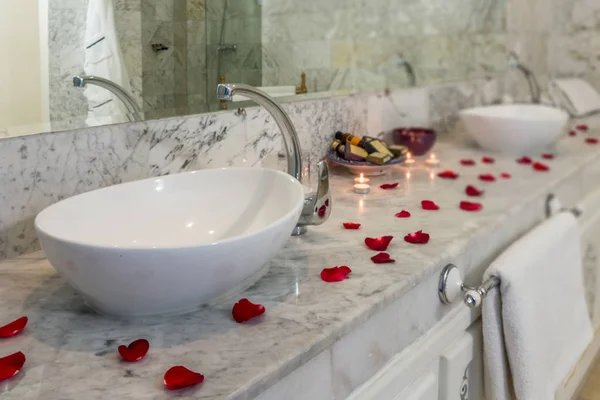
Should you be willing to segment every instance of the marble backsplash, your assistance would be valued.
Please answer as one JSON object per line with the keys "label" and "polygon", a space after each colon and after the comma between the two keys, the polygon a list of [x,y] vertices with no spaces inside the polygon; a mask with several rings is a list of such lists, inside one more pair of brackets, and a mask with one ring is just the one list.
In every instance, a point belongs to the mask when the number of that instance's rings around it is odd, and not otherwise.
{"label": "marble backsplash", "polygon": [[[0,140],[0,196],[3,206],[0,210],[0,260],[33,251],[39,248],[33,224],[35,215],[44,208],[64,198],[103,187],[150,177],[186,171],[227,166],[255,165],[276,166],[277,154],[282,151],[281,137],[271,116],[261,108],[248,108],[245,116],[233,111],[85,129],[59,133],[34,135]],[[305,159],[310,159],[312,166],[324,156],[335,130],[375,135],[382,131],[398,126],[432,124],[442,132],[454,130],[457,111],[484,101],[486,85],[482,80],[474,82],[397,91],[387,96],[380,94],[327,98],[284,105],[297,129],[301,142]]]}

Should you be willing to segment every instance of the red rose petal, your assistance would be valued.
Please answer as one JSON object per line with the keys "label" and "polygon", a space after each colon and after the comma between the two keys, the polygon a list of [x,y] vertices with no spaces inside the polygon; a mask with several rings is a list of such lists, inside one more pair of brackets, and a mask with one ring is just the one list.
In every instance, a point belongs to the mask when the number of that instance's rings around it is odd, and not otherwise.
{"label": "red rose petal", "polygon": [[533,162],[532,168],[537,171],[548,171],[550,168],[546,165],[540,162],[535,162],[534,164]]}
{"label": "red rose petal", "polygon": [[495,161],[495,159],[491,157],[482,157],[482,162],[488,164],[493,164]]}
{"label": "red rose petal", "polygon": [[12,337],[20,333],[26,326],[28,322],[28,317],[24,316],[4,326],[0,327],[0,338],[7,338]]}
{"label": "red rose petal", "polygon": [[525,156],[517,160],[517,163],[522,164],[530,164],[532,163],[532,159],[528,157]]}
{"label": "red rose petal", "polygon": [[468,196],[477,197],[483,195],[484,191],[480,190],[475,187],[471,185],[469,185],[465,188],[465,192]]}
{"label": "red rose petal", "polygon": [[398,187],[399,183],[397,181],[396,183],[388,184],[383,184],[379,187],[382,189],[386,190],[390,189],[394,189],[394,188]]}
{"label": "red rose petal", "polygon": [[598,143],[598,139],[594,138],[586,138],[585,141],[587,144],[596,144]]}
{"label": "red rose petal", "polygon": [[458,174],[453,171],[449,170],[445,170],[447,171],[440,172],[438,175],[438,177],[445,179],[456,179],[460,176]]}
{"label": "red rose petal", "polygon": [[145,339],[139,339],[132,342],[127,346],[121,344],[118,348],[118,351],[124,361],[131,362],[136,362],[142,360],[147,354],[149,350],[150,346],[149,342]]}
{"label": "red rose petal", "polygon": [[582,131],[587,131],[589,129],[588,125],[584,124],[581,124],[576,126],[576,129]]}
{"label": "red rose petal", "polygon": [[334,282],[339,282],[344,280],[348,278],[348,275],[352,272],[350,268],[346,266],[335,266],[337,267],[327,268],[323,269],[320,275],[322,280],[329,283]]}
{"label": "red rose petal", "polygon": [[427,244],[430,238],[430,234],[424,233],[420,230],[418,231],[414,233],[410,233],[404,237],[404,240],[409,243],[414,244]]}
{"label": "red rose petal", "polygon": [[472,202],[466,201],[461,201],[460,204],[460,208],[465,211],[469,211],[471,212],[476,211],[480,211],[483,207],[481,203]]}
{"label": "red rose petal", "polygon": [[376,264],[396,263],[395,262],[395,260],[391,258],[389,254],[384,252],[381,252],[376,255],[370,258]]}
{"label": "red rose petal", "polygon": [[483,174],[479,175],[479,179],[482,181],[490,182],[494,182],[496,179],[493,175],[488,173],[489,174]]}
{"label": "red rose petal", "polygon": [[411,216],[410,212],[406,211],[407,210],[402,210],[402,211],[396,214],[395,213],[395,217],[400,218],[407,218],[411,217]]}
{"label": "red rose petal", "polygon": [[550,153],[544,153],[546,154],[542,154],[542,158],[549,160],[550,160],[554,159],[554,155]]}
{"label": "red rose petal", "polygon": [[577,135],[576,131],[572,130],[568,133],[570,134],[568,135],[573,137]]}
{"label": "red rose petal", "polygon": [[439,210],[439,206],[432,201],[430,200],[423,200],[422,202],[421,200],[421,205],[424,210]]}
{"label": "red rose petal", "polygon": [[350,230],[356,230],[360,228],[361,224],[358,223],[346,222],[344,223],[343,224],[344,228]]}
{"label": "red rose petal", "polygon": [[320,218],[324,218],[326,214],[327,209],[328,208],[324,205],[319,208],[317,213],[319,217]]}
{"label": "red rose petal", "polygon": [[508,173],[501,173],[501,178],[506,179],[510,179],[511,177],[512,176]]}
{"label": "red rose petal", "polygon": [[381,252],[386,251],[393,238],[393,236],[381,236],[383,237],[375,238],[371,238],[367,237],[364,241],[367,247],[372,250]]}
{"label": "red rose petal", "polygon": [[326,199],[324,205],[327,207],[329,207],[329,199]]}
{"label": "red rose petal", "polygon": [[264,314],[266,310],[264,306],[260,304],[255,304],[251,302],[246,298],[243,298],[236,303],[232,309],[232,315],[234,320],[238,323],[242,323],[250,320],[255,317]]}
{"label": "red rose petal", "polygon": [[0,358],[0,381],[2,381],[13,377],[17,375],[21,370],[26,361],[25,355],[21,352],[17,352],[7,356]]}
{"label": "red rose petal", "polygon": [[471,159],[463,159],[459,162],[464,166],[471,166],[475,165],[475,161]]}
{"label": "red rose petal", "polygon": [[176,390],[196,385],[202,383],[204,380],[204,376],[201,374],[190,370],[183,366],[174,366],[167,371],[164,376],[164,384],[168,390]]}

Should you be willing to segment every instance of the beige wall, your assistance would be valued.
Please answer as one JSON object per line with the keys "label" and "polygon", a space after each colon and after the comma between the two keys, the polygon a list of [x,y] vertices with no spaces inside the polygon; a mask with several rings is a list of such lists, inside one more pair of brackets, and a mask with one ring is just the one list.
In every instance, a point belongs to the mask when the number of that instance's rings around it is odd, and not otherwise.
{"label": "beige wall", "polygon": [[4,0],[0,14],[0,35],[3,39],[0,44],[0,133],[8,127],[22,126],[42,123],[43,119],[40,50],[40,40],[38,0]]}

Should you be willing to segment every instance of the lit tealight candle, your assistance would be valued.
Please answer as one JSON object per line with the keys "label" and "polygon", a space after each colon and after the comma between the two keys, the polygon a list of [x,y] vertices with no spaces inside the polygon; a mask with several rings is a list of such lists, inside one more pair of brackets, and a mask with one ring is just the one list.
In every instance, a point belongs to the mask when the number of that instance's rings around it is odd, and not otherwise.
{"label": "lit tealight candle", "polygon": [[356,183],[354,186],[354,192],[360,194],[366,194],[370,192],[370,185],[366,183]]}
{"label": "lit tealight candle", "polygon": [[414,164],[415,162],[414,158],[413,158],[411,153],[409,151],[406,156],[406,160],[405,160],[404,164],[410,166]]}
{"label": "lit tealight candle", "polygon": [[360,176],[354,179],[355,183],[359,183],[361,184],[365,183],[369,183],[371,179],[365,178],[363,173],[361,173]]}
{"label": "lit tealight candle", "polygon": [[437,157],[435,153],[431,153],[427,160],[426,159],[426,164],[430,166],[437,166],[440,164],[440,160]]}

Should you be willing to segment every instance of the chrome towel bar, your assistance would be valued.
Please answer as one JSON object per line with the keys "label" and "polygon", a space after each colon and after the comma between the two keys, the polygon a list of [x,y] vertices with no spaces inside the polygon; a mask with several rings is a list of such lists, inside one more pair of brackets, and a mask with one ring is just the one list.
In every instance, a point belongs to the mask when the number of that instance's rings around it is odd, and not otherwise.
{"label": "chrome towel bar", "polygon": [[[477,287],[471,287],[464,284],[459,269],[453,264],[448,264],[442,271],[440,277],[438,287],[438,294],[440,301],[444,304],[450,304],[462,294],[464,303],[470,308],[475,308],[479,306],[492,288],[499,286],[501,282],[499,278],[492,276]],[[556,197],[552,194],[548,196],[546,204],[546,215],[549,217],[555,214],[552,209],[557,207],[551,206],[551,202],[556,202]],[[583,212],[581,207],[576,207],[568,211],[579,217]],[[559,208],[560,211],[566,211],[565,209]]]}

